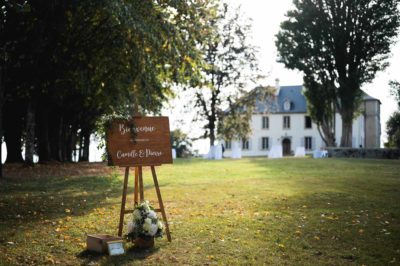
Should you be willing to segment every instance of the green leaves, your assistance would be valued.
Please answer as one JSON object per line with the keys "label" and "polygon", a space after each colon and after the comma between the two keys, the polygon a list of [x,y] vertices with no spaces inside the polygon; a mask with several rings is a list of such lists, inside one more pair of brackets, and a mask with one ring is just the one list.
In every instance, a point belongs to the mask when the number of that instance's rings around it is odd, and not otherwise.
{"label": "green leaves", "polygon": [[[304,82],[306,87],[310,92],[307,97],[311,108],[311,114],[320,112],[328,117],[332,111],[332,105],[328,103],[327,108],[317,107],[319,101],[333,103],[342,116],[344,122],[341,146],[351,146],[351,139],[348,134],[351,133],[351,127],[354,114],[358,109],[361,98],[361,89],[362,85],[373,80],[377,71],[382,70],[387,66],[386,60],[390,52],[390,47],[398,33],[397,29],[400,24],[400,17],[397,0],[380,0],[372,2],[368,0],[355,1],[347,0],[340,1],[316,0],[294,0],[295,9],[287,13],[287,20],[282,23],[280,32],[276,36],[276,44],[279,54],[279,61],[285,64],[289,69],[298,69],[304,73]],[[316,93],[316,86],[328,92],[318,97],[310,97],[311,94]],[[329,121],[313,115],[318,124],[333,124]],[[331,127],[327,132],[332,131]],[[324,137],[329,138],[329,134]]]}

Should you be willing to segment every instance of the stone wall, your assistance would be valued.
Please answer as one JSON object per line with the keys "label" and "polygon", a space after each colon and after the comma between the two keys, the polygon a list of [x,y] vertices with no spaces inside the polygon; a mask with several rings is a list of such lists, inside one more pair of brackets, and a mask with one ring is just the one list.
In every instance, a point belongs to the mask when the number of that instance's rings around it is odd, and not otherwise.
{"label": "stone wall", "polygon": [[400,159],[400,149],[378,148],[340,148],[334,147],[332,148],[327,148],[328,152],[328,157],[345,158],[361,158],[382,159]]}

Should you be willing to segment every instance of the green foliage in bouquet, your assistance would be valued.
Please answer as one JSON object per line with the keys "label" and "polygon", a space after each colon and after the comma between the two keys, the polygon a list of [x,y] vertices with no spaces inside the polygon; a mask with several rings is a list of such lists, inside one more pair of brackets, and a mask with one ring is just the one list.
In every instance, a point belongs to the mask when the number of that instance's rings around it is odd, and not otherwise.
{"label": "green foliage in bouquet", "polygon": [[162,237],[163,229],[163,223],[158,218],[154,208],[150,206],[148,201],[145,201],[135,207],[132,216],[132,220],[128,222],[127,226],[128,232],[126,236],[128,240],[133,240],[137,238],[145,238],[143,239],[154,237]]}

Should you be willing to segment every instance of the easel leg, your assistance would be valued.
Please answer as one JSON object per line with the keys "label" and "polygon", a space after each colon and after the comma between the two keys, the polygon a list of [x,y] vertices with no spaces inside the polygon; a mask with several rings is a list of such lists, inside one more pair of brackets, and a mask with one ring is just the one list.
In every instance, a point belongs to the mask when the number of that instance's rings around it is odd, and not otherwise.
{"label": "easel leg", "polygon": [[124,222],[125,206],[126,200],[127,188],[129,172],[129,167],[126,167],[125,169],[125,173],[123,189],[121,205],[120,216],[119,227],[118,232],[118,236],[122,236],[123,222]]}
{"label": "easel leg", "polygon": [[138,204],[138,187],[139,181],[138,183],[139,177],[139,168],[137,167],[135,167],[135,174],[134,191],[134,206],[137,206]]}
{"label": "easel leg", "polygon": [[159,203],[162,216],[165,223],[167,238],[170,243],[171,241],[171,237],[169,229],[169,227],[165,211],[162,199],[156,174],[154,166],[151,166],[151,169],[154,182],[157,195]]}
{"label": "easel leg", "polygon": [[140,198],[140,202],[144,201],[144,194],[143,183],[143,179],[142,166],[139,166],[139,188]]}

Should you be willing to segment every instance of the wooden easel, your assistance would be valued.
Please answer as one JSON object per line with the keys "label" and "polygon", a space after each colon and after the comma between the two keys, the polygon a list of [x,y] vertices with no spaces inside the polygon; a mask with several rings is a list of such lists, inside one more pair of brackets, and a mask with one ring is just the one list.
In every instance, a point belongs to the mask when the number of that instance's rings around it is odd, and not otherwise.
{"label": "wooden easel", "polygon": [[[155,187],[159,204],[159,208],[154,210],[157,212],[161,212],[162,217],[165,224],[166,233],[168,241],[171,242],[171,237],[168,223],[163,203],[160,190],[154,165],[150,166]],[[118,236],[122,236],[124,217],[125,214],[129,214],[133,212],[133,210],[125,210],[127,191],[128,182],[129,174],[129,167],[125,167],[125,174],[123,188],[121,206],[119,226],[118,232]],[[137,206],[139,202],[138,198],[140,194],[140,202],[144,201],[143,177],[142,168],[144,166],[135,166],[135,173],[134,196],[134,205]]]}

